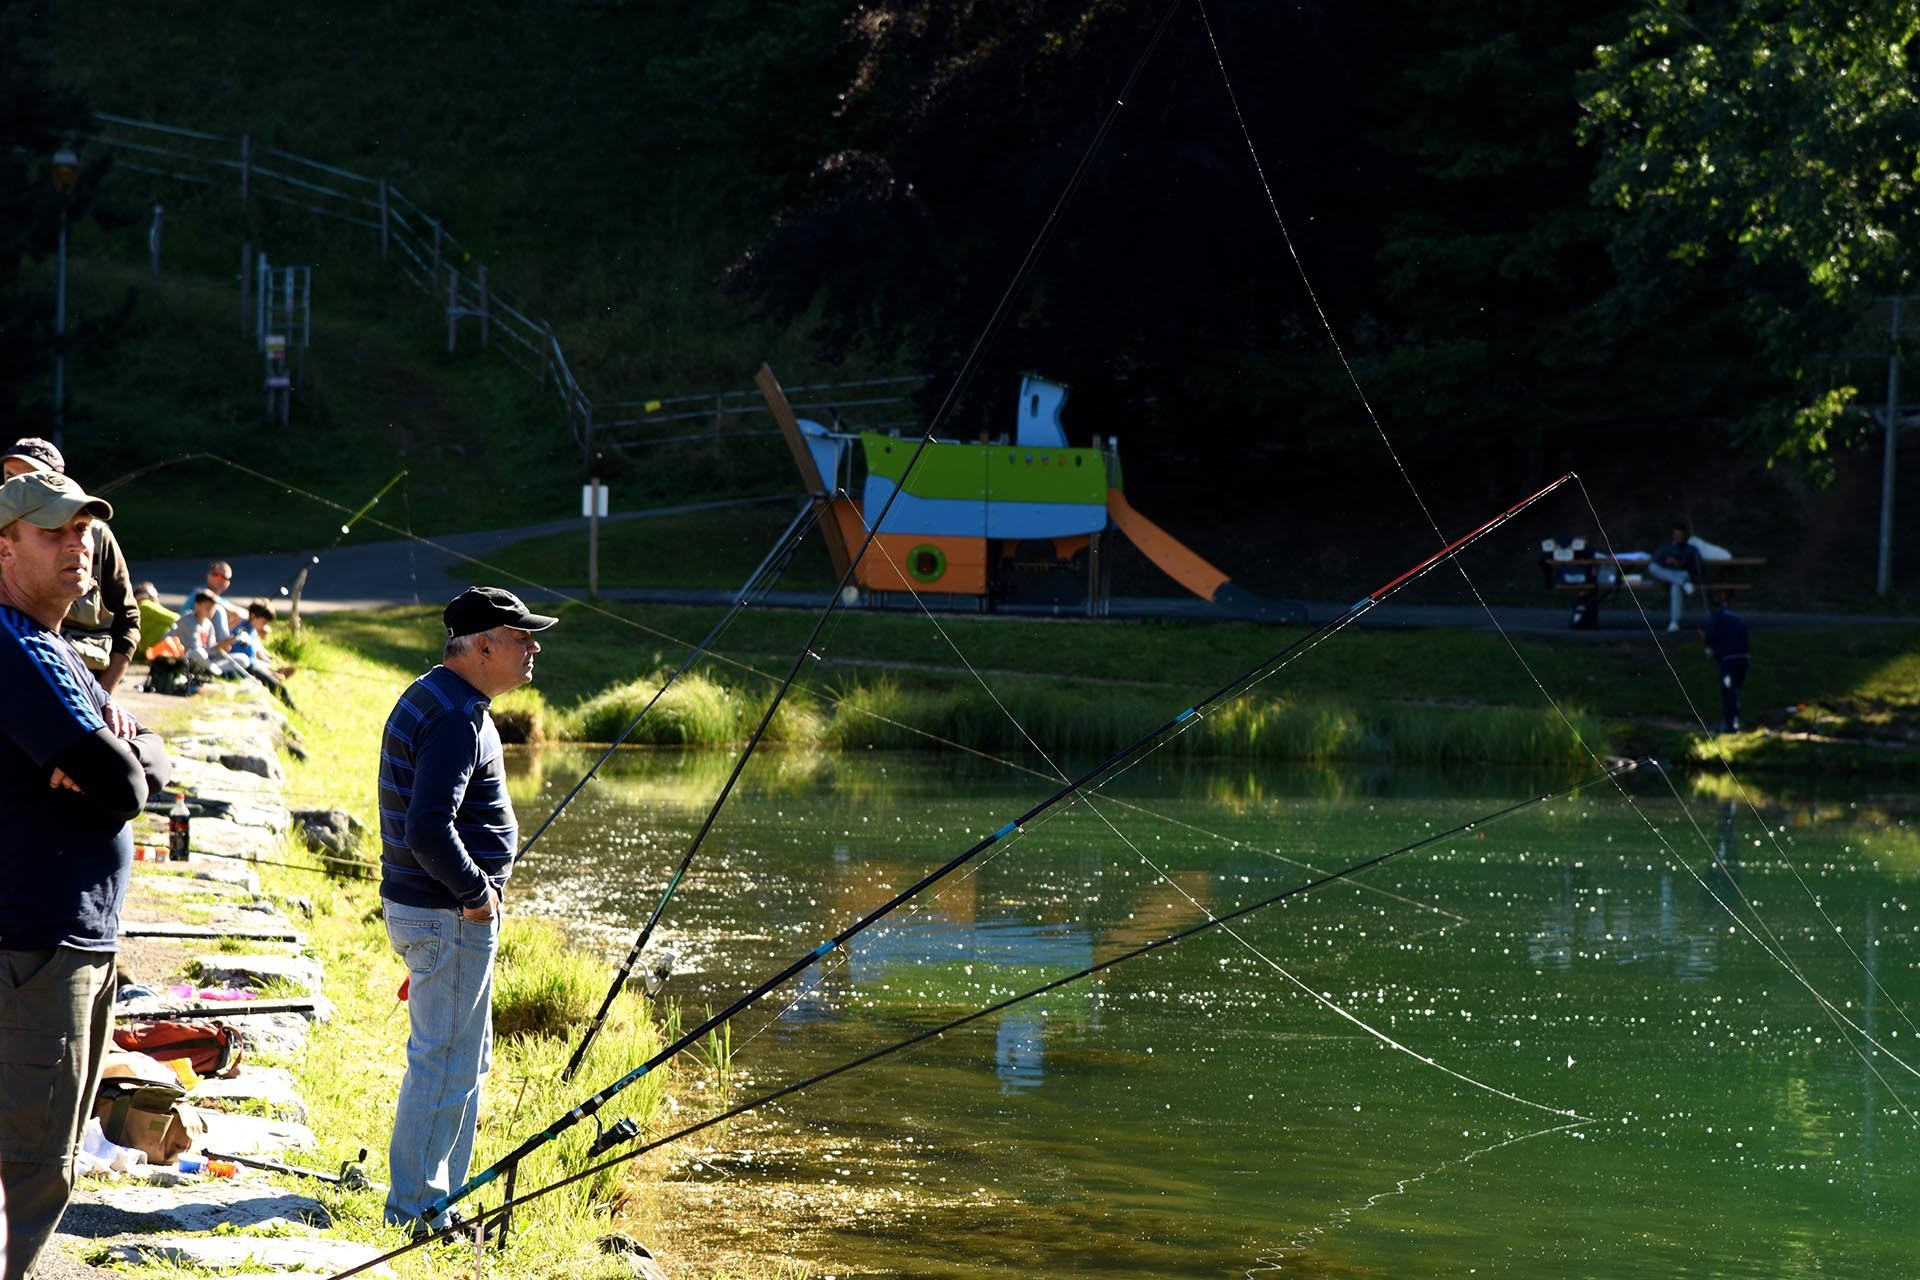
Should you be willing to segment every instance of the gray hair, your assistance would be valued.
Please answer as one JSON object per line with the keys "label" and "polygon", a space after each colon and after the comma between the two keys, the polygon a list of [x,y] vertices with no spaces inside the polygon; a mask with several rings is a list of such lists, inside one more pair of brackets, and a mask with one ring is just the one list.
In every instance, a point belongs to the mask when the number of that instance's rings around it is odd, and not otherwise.
{"label": "gray hair", "polygon": [[486,633],[474,633],[466,635],[448,637],[444,646],[443,656],[447,658],[459,657],[469,652],[480,635]]}

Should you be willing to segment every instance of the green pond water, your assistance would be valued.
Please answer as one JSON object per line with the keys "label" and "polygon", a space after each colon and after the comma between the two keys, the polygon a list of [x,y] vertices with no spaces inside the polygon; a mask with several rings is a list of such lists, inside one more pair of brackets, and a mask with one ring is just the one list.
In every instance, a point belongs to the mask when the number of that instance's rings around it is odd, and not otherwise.
{"label": "green pond water", "polygon": [[[1920,1074],[1920,878],[1920,841],[1899,795],[1756,796],[1758,811],[1639,777],[1627,802],[1611,784],[1533,808],[1142,957],[838,1078],[673,1150],[690,1231],[736,1255],[800,1258],[815,1274],[946,1276],[1890,1276],[1920,1273]],[[1311,878],[1471,819],[1569,781],[1511,774],[1314,773],[1154,758],[1002,843],[736,1020],[730,1098],[752,1097]],[[729,1000],[1049,794],[1045,781],[967,757],[768,754],[755,760],[666,914],[660,940],[680,957],[667,991],[692,1016]],[[516,877],[517,908],[588,922],[617,953],[649,913],[731,762],[721,754],[620,752],[538,844]],[[583,774],[594,753],[551,751],[519,760],[515,798],[528,832]]]}

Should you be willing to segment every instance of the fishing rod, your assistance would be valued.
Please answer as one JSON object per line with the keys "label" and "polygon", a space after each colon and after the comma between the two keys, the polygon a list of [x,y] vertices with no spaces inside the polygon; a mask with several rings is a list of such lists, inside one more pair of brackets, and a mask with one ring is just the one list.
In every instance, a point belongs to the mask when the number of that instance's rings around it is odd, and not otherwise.
{"label": "fishing rod", "polygon": [[[522,846],[516,858],[516,865],[628,737],[680,676],[688,671],[751,600],[782,577],[797,548],[818,521],[822,508],[816,508],[808,519],[795,527],[741,592],[734,603],[699,642]],[[619,966],[596,1013],[559,1077],[562,1083],[570,1082],[581,1064],[597,1032],[604,1023],[621,987],[627,982],[653,932],[686,873],[698,844],[690,847],[667,884],[661,898]]]}
{"label": "fishing rod", "polygon": [[423,1220],[430,1223],[459,1200],[497,1179],[534,1151],[598,1111],[611,1098],[767,994],[1008,836],[1021,833],[1026,824],[1121,765],[1142,755],[1170,735],[1182,731],[1210,707],[1237,694],[1301,648],[1344,627],[1406,584],[1480,539],[1567,483],[1573,476],[1568,472],[1430,555],[1255,666],[1113,754],[858,919],[830,939],[785,965],[782,969],[565,1114],[422,1211]]}
{"label": "fishing rod", "polygon": [[[927,426],[905,463],[900,480],[867,525],[864,539],[851,557],[733,766],[697,830],[667,891],[669,896],[714,825],[809,656],[818,656],[815,647],[853,580],[859,565],[878,540],[880,528],[905,489],[905,482],[933,442],[961,392],[970,381],[986,344],[1004,319],[1017,292],[1031,272],[1060,215],[1082,183],[1092,159],[1110,131],[1135,84],[1169,26],[1181,0],[1173,0],[1058,196]],[[585,1055],[604,1020],[604,1016],[658,918],[657,912],[648,922],[613,981],[602,1004],[601,1013],[587,1029],[570,1062],[565,1081]]]}
{"label": "fishing rod", "polygon": [[323,556],[331,553],[350,532],[353,526],[369,513],[376,504],[402,479],[409,473],[405,468],[397,473],[361,507],[351,513],[339,527],[338,533],[325,550],[309,556],[306,564],[296,571],[279,589],[280,596],[288,596],[305,578],[310,569],[319,564]]}
{"label": "fishing rod", "polygon": [[[202,451],[177,455],[139,467],[96,487],[92,492],[103,496],[150,473],[190,461],[211,461],[220,463],[292,492],[298,492],[342,511],[349,511],[343,504],[308,493],[217,454]],[[410,473],[403,468],[375,493],[368,501],[349,513],[331,544],[323,552],[309,556],[307,564],[278,589],[281,596],[289,596],[294,580],[319,563],[322,556],[330,553],[395,485]],[[389,528],[383,521],[373,522]]]}
{"label": "fishing rod", "polygon": [[636,1159],[675,1142],[804,1091],[839,1076],[897,1054],[1025,1002],[1337,882],[1343,881],[1407,854],[1494,823],[1531,808],[1572,795],[1603,782],[1616,781],[1653,761],[1644,758],[1622,762],[1558,790],[1535,795],[1312,879],[1177,930],[958,1017],[716,1113],[686,1127],[579,1170],[490,1209],[481,1209],[464,1222],[444,1227],[418,1241],[339,1273],[330,1280],[343,1280],[429,1243],[505,1220],[520,1205]]}

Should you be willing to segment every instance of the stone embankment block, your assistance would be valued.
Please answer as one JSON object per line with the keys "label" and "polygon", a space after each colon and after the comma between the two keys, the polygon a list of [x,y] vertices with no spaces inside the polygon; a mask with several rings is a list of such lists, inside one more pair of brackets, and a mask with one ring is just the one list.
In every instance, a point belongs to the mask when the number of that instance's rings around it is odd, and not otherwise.
{"label": "stone embankment block", "polygon": [[[291,1072],[258,1062],[261,1055],[297,1056],[305,1051],[311,1026],[332,1017],[321,966],[279,904],[263,896],[253,861],[278,861],[294,821],[285,803],[276,745],[287,731],[286,720],[252,682],[232,682],[193,698],[188,728],[166,739],[175,764],[175,788],[190,800],[192,857],[186,862],[137,862],[125,912],[120,961],[123,975],[153,992],[115,1006],[127,1018],[189,1009],[239,1030],[246,1050],[234,1077],[202,1079],[187,1100],[201,1110],[208,1129],[197,1149],[295,1163],[319,1146]],[[380,1250],[316,1234],[329,1220],[309,1181],[246,1169],[233,1181],[166,1170],[160,1174],[170,1185],[83,1177],[59,1237],[69,1252],[106,1257],[123,1277],[157,1265],[233,1274],[334,1273],[374,1258]],[[131,694],[122,699],[143,723],[180,723],[178,700]],[[135,831],[138,843],[162,845],[171,795],[157,798]],[[266,987],[286,999],[219,1000],[233,989]],[[385,1135],[352,1135],[357,1144],[373,1145]],[[367,1274],[392,1276],[384,1265]]]}

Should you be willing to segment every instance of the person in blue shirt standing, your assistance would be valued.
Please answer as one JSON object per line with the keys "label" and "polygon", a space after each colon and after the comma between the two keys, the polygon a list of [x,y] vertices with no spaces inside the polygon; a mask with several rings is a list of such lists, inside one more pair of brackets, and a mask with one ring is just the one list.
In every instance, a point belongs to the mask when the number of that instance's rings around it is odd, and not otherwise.
{"label": "person in blue shirt standing", "polygon": [[389,1157],[390,1188],[384,1216],[419,1236],[452,1223],[423,1221],[422,1210],[468,1178],[483,1076],[490,1067],[492,989],[504,890],[517,849],[518,826],[507,789],[501,742],[488,710],[491,698],[530,682],[540,645],[534,634],[555,625],[556,618],[531,613],[517,596],[498,587],[471,587],[444,610],[444,661],[408,686],[385,723],[378,775],[382,862],[381,895],[387,933],[407,969],[410,1032]]}
{"label": "person in blue shirt standing", "polygon": [[111,518],[112,508],[57,471],[38,469],[0,484],[0,779],[0,1000],[0,1277],[18,1280],[30,1273],[69,1203],[82,1134],[101,1075],[111,1024],[119,914],[131,874],[133,847],[129,822],[167,781],[171,769],[161,741],[113,703],[62,631],[71,605],[94,588],[95,519]]}
{"label": "person in blue shirt standing", "polygon": [[1750,650],[1747,624],[1731,608],[1725,596],[1721,595],[1715,602],[1705,633],[1707,652],[1716,659],[1719,672],[1723,712],[1721,733],[1738,732],[1741,692],[1750,665]]}

